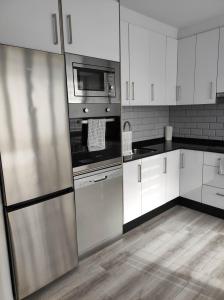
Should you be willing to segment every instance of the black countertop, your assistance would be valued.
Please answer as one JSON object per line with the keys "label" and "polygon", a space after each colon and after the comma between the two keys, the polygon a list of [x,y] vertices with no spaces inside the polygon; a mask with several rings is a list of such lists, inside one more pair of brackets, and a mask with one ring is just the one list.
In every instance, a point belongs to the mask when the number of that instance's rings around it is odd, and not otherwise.
{"label": "black countertop", "polygon": [[173,138],[173,141],[168,142],[163,139],[158,139],[142,141],[133,143],[133,149],[136,148],[142,148],[147,147],[147,148],[155,150],[156,151],[146,152],[143,154],[134,154],[130,156],[124,156],[123,159],[124,162],[127,162],[135,160],[160,154],[175,150],[182,149],[194,150],[207,152],[224,153],[224,141],[212,140],[193,139],[187,138]]}

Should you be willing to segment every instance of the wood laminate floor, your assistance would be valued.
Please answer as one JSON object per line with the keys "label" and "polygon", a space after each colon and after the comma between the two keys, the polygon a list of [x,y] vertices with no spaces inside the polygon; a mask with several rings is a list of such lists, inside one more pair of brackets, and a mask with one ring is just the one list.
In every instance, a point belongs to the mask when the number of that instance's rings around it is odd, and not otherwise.
{"label": "wood laminate floor", "polygon": [[88,258],[82,261],[77,269],[30,298],[37,300],[55,300],[59,299],[68,300],[146,300],[165,300],[169,299],[182,300],[188,300],[195,299],[199,300],[224,299],[224,220],[219,219],[181,206],[177,206],[124,235],[122,239]]}

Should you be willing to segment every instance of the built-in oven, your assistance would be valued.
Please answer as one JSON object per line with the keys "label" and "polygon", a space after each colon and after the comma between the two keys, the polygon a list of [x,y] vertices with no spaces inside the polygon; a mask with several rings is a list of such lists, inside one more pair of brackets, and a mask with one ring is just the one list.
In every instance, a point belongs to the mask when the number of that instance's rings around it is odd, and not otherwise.
{"label": "built-in oven", "polygon": [[[120,106],[119,104],[70,104],[69,105],[70,133],[72,154],[73,174],[78,175],[109,167],[113,166],[120,165],[122,161],[121,153],[121,149]],[[88,149],[88,119],[105,119],[106,128],[105,133],[105,149],[91,152]]]}
{"label": "built-in oven", "polygon": [[68,53],[65,55],[66,63],[67,83],[68,93],[68,97],[69,103],[120,103],[120,64],[116,62],[94,58],[84,56],[69,54]]}

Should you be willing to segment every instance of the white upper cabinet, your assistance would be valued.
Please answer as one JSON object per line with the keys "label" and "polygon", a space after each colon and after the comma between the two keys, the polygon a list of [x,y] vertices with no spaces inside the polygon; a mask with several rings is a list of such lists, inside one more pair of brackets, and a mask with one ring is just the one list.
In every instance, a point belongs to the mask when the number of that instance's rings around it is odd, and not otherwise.
{"label": "white upper cabinet", "polygon": [[176,100],[177,80],[177,40],[172,38],[167,37],[166,44],[166,90],[165,101],[166,105],[176,105]]}
{"label": "white upper cabinet", "polygon": [[129,105],[130,103],[130,77],[129,58],[129,25],[127,22],[121,21],[120,27],[121,35],[121,101],[123,106]]}
{"label": "white upper cabinet", "polygon": [[149,61],[149,35],[147,30],[138,26],[133,25],[129,23],[129,41],[130,63],[130,105],[149,105],[149,72],[150,68]]}
{"label": "white upper cabinet", "polygon": [[218,70],[217,87],[217,93],[224,92],[224,27],[220,28],[220,36],[219,49],[219,53]]}
{"label": "white upper cabinet", "polygon": [[150,70],[149,79],[149,84],[148,82],[150,93],[150,105],[161,105],[165,104],[165,94],[166,72],[166,36],[164,35],[158,34],[154,32],[149,32],[149,72]]}
{"label": "white upper cabinet", "polygon": [[64,37],[65,52],[115,61],[119,61],[119,4],[117,1],[107,0],[63,0],[62,3]]}
{"label": "white upper cabinet", "polygon": [[197,35],[196,56],[195,81],[195,91],[194,104],[208,104],[215,103],[216,99],[216,91],[217,69],[218,58],[219,36],[219,28],[214,30],[203,33]]}
{"label": "white upper cabinet", "polygon": [[58,6],[58,0],[28,0],[1,0],[0,7],[0,43],[8,45],[16,46],[57,53],[61,53],[61,47]]}
{"label": "white upper cabinet", "polygon": [[194,83],[195,61],[195,54],[196,40],[196,36],[192,36],[194,37],[185,38],[178,41],[178,62],[177,85],[177,105],[180,105],[193,104],[194,100]]}

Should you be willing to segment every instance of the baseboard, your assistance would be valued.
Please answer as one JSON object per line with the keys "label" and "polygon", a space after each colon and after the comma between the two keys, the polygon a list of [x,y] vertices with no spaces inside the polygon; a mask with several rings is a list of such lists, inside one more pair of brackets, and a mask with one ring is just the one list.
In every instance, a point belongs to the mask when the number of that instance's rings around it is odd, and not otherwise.
{"label": "baseboard", "polygon": [[130,222],[123,225],[123,233],[125,233],[146,222],[160,214],[164,212],[177,205],[185,206],[186,207],[205,213],[219,218],[224,219],[224,210],[207,205],[206,204],[191,200],[188,199],[183,197],[179,197],[161,206],[150,212],[145,214],[134,220],[130,221]]}
{"label": "baseboard", "polygon": [[224,210],[207,205],[206,204],[191,200],[188,199],[183,197],[180,197],[176,199],[176,203],[177,205],[181,205],[198,211],[214,216],[219,218],[224,219]]}
{"label": "baseboard", "polygon": [[177,204],[177,199],[172,200],[157,208],[127,223],[123,225],[123,233],[125,233],[146,222],[160,214],[168,210],[173,207]]}

